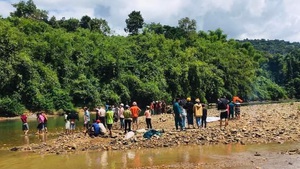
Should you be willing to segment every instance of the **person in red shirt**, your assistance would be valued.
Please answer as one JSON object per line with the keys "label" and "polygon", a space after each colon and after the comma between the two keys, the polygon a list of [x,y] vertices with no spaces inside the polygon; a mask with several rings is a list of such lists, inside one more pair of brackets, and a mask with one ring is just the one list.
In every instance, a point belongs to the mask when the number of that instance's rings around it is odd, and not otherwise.
{"label": "person in red shirt", "polygon": [[[141,111],[142,110],[138,107],[136,102],[133,102],[132,104],[132,108],[131,106],[130,110],[132,114],[132,124],[133,122],[132,127],[134,131],[134,129],[137,130],[138,128],[138,118],[139,114]],[[134,127],[135,126],[137,127]]]}
{"label": "person in red shirt", "polygon": [[24,133],[24,135],[28,135],[27,134],[29,130],[29,126],[27,122],[27,116],[25,112],[21,115],[20,119],[21,117],[22,125],[22,129]]}

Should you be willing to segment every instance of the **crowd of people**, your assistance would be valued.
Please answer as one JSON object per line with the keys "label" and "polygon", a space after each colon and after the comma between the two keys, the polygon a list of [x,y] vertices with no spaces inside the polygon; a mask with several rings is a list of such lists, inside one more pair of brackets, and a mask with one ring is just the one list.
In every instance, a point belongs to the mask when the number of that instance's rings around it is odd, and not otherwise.
{"label": "crowd of people", "polygon": [[[206,128],[207,126],[207,113],[208,109],[207,109],[205,104],[201,103],[199,98],[195,98],[195,103],[192,102],[190,97],[189,96],[186,100],[178,99],[175,100],[173,104],[173,108],[175,125],[176,130],[183,130],[191,128]],[[234,96],[232,100],[230,101],[224,96],[220,98],[219,98],[217,102],[217,108],[220,112],[220,128],[222,128],[223,120],[225,128],[228,124],[228,119],[240,119],[240,111],[241,103],[244,101],[237,96]],[[187,120],[187,128],[186,125],[186,118]]]}
{"label": "crowd of people", "polygon": [[[118,129],[124,131],[125,134],[131,131],[135,131],[139,129],[139,124],[138,119],[143,115],[147,129],[152,129],[152,125],[151,116],[159,114],[172,113],[174,117],[175,129],[182,131],[192,128],[207,128],[207,120],[206,122],[208,111],[207,106],[201,102],[199,98],[196,98],[193,103],[189,96],[187,99],[175,99],[173,103],[173,107],[169,106],[163,101],[154,101],[147,105],[144,112],[141,114],[142,110],[138,107],[137,102],[134,101],[131,106],[122,104],[116,105],[103,105],[95,108],[96,118],[91,121],[91,116],[88,107],[84,107],[83,119],[84,133],[93,136],[101,136],[108,132],[109,136],[113,138],[112,128],[114,124],[120,124],[115,126],[119,126]],[[243,101],[238,96],[234,96],[231,102],[224,97],[219,98],[217,104],[217,108],[220,112],[220,127],[222,127],[223,119],[225,122],[225,128],[228,124],[228,119],[240,119],[240,106]],[[74,112],[64,113],[65,127],[65,134],[73,134],[75,130],[75,121],[79,119],[78,113]],[[37,127],[37,134],[45,132],[47,134],[47,116],[45,112],[37,113],[38,126]],[[21,114],[22,126],[25,136],[28,132],[29,128],[26,114]]]}

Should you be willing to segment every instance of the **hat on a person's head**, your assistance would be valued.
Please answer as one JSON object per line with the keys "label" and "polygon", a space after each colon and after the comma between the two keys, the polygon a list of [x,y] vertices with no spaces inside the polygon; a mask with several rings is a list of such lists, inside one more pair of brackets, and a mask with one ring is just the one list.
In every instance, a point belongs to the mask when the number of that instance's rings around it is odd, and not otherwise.
{"label": "hat on a person's head", "polygon": [[135,102],[135,101],[131,104],[135,106],[138,104]]}
{"label": "hat on a person's head", "polygon": [[127,105],[124,107],[129,108],[129,105]]}
{"label": "hat on a person's head", "polygon": [[147,109],[150,109],[150,106],[146,106]]}
{"label": "hat on a person's head", "polygon": [[191,101],[191,98],[189,97],[185,100],[190,101]]}
{"label": "hat on a person's head", "polygon": [[122,107],[125,105],[122,103],[119,105]]}
{"label": "hat on a person's head", "polygon": [[200,102],[200,99],[198,98],[194,101],[198,103]]}

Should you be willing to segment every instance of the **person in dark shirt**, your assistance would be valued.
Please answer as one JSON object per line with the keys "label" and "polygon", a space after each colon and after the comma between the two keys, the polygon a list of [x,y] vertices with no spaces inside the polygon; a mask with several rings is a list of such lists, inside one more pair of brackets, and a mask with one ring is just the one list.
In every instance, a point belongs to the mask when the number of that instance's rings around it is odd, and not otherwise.
{"label": "person in dark shirt", "polygon": [[180,100],[181,99],[176,99],[176,100],[173,105],[173,109],[175,121],[175,127],[177,131],[179,126],[181,131],[182,130],[183,130],[182,120],[181,116],[182,118],[182,110],[179,104]]}
{"label": "person in dark shirt", "polygon": [[203,113],[201,123],[201,127],[204,128],[202,127],[206,128],[207,124],[207,120],[206,122],[207,116],[207,110],[205,106],[205,104],[202,105],[203,111]]}
{"label": "person in dark shirt", "polygon": [[229,100],[224,96],[220,98],[219,98],[217,103],[217,107],[220,112],[220,129],[222,126],[222,119],[225,119],[225,128],[228,124],[228,115],[227,106],[229,102]]}
{"label": "person in dark shirt", "polygon": [[190,97],[189,97],[185,100],[187,100],[187,102],[183,107],[185,110],[186,108],[187,114],[188,127],[187,128],[189,129],[191,125],[194,129],[195,128],[194,124],[194,120],[193,116],[194,117],[193,113],[193,109],[194,103],[192,102]]}

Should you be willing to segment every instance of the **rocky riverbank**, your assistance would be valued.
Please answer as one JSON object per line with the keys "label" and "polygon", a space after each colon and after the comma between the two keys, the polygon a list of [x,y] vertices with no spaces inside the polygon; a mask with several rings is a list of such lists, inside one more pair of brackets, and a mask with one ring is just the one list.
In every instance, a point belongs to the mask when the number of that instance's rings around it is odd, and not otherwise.
{"label": "rocky riverbank", "polygon": [[[139,149],[143,149],[192,145],[230,144],[252,144],[275,143],[281,144],[287,142],[300,142],[300,103],[296,102],[292,103],[270,104],[244,106],[241,107],[241,120],[230,120],[229,125],[225,128],[219,128],[219,121],[208,123],[207,128],[193,129],[188,129],[185,131],[176,131],[174,125],[174,119],[171,114],[157,115],[152,116],[152,127],[159,130],[164,129],[164,133],[160,136],[154,136],[149,139],[143,138],[143,132],[136,132],[135,136],[129,139],[124,139],[124,131],[118,130],[119,126],[119,123],[114,124],[113,134],[116,138],[104,137],[98,137],[92,138],[80,132],[75,133],[72,135],[64,135],[62,132],[57,138],[38,144],[32,144],[21,146],[11,148],[11,151],[24,151],[33,152],[41,154],[61,154],[72,153],[82,151],[99,151],[116,150]],[[219,114],[216,109],[208,109],[208,116],[218,116]],[[139,117],[139,128],[143,128],[146,126],[144,117]]]}

